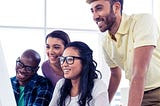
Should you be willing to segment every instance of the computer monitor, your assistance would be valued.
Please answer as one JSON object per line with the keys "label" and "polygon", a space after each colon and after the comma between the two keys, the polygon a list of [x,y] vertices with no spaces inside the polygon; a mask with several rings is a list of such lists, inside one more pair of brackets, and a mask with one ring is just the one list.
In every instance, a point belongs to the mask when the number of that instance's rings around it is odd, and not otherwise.
{"label": "computer monitor", "polygon": [[4,56],[2,46],[0,41],[0,106],[16,106],[16,103],[13,91],[11,84],[10,77],[9,79],[9,74],[8,72],[6,63],[5,58]]}

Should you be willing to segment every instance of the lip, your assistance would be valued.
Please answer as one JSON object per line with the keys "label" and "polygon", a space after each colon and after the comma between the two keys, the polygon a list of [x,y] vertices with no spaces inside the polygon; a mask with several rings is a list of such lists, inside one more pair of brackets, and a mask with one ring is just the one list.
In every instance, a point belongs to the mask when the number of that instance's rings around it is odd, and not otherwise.
{"label": "lip", "polygon": [[50,55],[49,58],[51,61],[55,61],[56,60],[58,56],[52,55]]}
{"label": "lip", "polygon": [[105,19],[104,18],[100,18],[96,20],[96,24],[99,26],[103,26],[101,25],[105,24]]}
{"label": "lip", "polygon": [[68,69],[63,69],[64,74],[66,74],[70,72],[72,70]]}
{"label": "lip", "polygon": [[49,56],[50,59],[53,60],[56,58],[53,56]]}
{"label": "lip", "polygon": [[54,58],[58,56],[56,55],[50,54],[49,56],[50,58]]}

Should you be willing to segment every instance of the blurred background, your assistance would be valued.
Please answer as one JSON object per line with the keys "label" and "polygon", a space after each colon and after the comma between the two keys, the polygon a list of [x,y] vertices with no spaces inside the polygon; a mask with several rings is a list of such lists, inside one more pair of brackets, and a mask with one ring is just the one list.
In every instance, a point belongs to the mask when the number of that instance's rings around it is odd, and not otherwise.
{"label": "blurred background", "polygon": [[[110,73],[108,66],[105,63],[102,56],[101,45],[101,40],[103,36],[92,19],[92,15],[90,10],[90,6],[83,0],[0,0],[0,39],[4,53],[4,57],[6,61],[7,69],[10,77],[15,76],[15,63],[16,59],[20,56],[23,51],[29,48],[37,50],[40,54],[42,58],[42,62],[47,59],[45,52],[45,36],[54,30],[58,29],[63,30],[68,33],[72,41],[78,40],[86,42],[90,46],[94,52],[94,58],[98,64],[98,68],[102,73],[103,77],[101,78],[108,84]],[[157,21],[160,27],[160,0],[124,0],[124,8],[123,12],[128,14],[143,13],[149,13],[153,15]],[[126,102],[127,102],[126,98],[128,89],[128,81],[124,77],[124,72],[122,81],[114,99],[112,102],[112,106],[119,106],[119,104],[123,104],[125,106]],[[41,74],[41,70],[39,70],[39,74]]]}

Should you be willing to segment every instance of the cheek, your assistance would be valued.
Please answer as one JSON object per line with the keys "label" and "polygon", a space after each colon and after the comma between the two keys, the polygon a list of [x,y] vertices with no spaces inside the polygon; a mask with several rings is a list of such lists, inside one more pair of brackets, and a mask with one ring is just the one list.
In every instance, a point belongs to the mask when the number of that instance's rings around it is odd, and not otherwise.
{"label": "cheek", "polygon": [[79,65],[75,66],[74,70],[75,68],[75,73],[77,73],[77,75],[80,75],[82,71],[81,65]]}
{"label": "cheek", "polygon": [[111,10],[107,8],[107,9],[102,10],[104,11],[99,12],[100,15],[105,17],[110,15],[110,12]]}
{"label": "cheek", "polygon": [[105,21],[108,25],[112,25],[116,20],[115,14],[111,12],[110,14],[106,15],[105,20]]}
{"label": "cheek", "polygon": [[113,8],[110,12],[109,16],[110,20],[115,20],[116,18],[115,14],[113,10]]}
{"label": "cheek", "polygon": [[19,67],[15,66],[15,71],[18,72],[20,70]]}
{"label": "cheek", "polygon": [[49,52],[47,50],[46,52],[47,56],[49,56]]}
{"label": "cheek", "polygon": [[49,55],[49,49],[46,49],[46,54]]}
{"label": "cheek", "polygon": [[58,50],[57,49],[56,53],[59,57],[60,56],[62,55],[64,50],[62,49]]}

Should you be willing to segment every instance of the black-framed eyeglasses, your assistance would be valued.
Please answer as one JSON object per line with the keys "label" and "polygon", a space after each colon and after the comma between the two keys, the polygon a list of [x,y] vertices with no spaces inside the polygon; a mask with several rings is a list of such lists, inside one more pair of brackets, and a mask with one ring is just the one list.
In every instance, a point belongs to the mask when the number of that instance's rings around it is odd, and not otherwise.
{"label": "black-framed eyeglasses", "polygon": [[17,68],[23,69],[21,68],[23,68],[28,72],[32,72],[36,71],[39,66],[37,66],[35,67],[26,65],[20,61],[20,57],[18,57],[16,61],[16,64]]}
{"label": "black-framed eyeglasses", "polygon": [[73,56],[69,56],[65,57],[61,56],[59,58],[61,66],[66,60],[66,63],[70,65],[73,64],[75,59],[81,59],[82,61],[82,58],[81,57]]}

